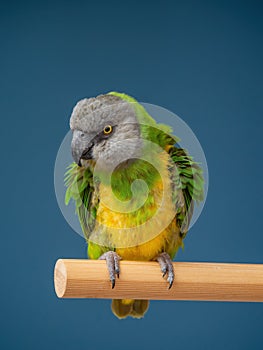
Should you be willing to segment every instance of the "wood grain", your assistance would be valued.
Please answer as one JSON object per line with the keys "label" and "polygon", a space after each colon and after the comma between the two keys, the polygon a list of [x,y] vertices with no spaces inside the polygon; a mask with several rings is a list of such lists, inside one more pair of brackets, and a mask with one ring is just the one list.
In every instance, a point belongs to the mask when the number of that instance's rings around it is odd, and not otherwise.
{"label": "wood grain", "polygon": [[177,262],[173,263],[175,272],[175,280],[172,288],[168,291],[168,284],[161,274],[159,265],[155,262],[121,261],[120,264],[121,272],[120,277],[116,282],[115,288],[111,290],[111,283],[110,283],[105,261],[91,260],[59,259],[55,265],[54,274],[54,278],[55,290],[58,297],[63,298],[87,298],[134,299],[179,300],[235,301],[263,302],[263,264],[245,264],[217,263]]}

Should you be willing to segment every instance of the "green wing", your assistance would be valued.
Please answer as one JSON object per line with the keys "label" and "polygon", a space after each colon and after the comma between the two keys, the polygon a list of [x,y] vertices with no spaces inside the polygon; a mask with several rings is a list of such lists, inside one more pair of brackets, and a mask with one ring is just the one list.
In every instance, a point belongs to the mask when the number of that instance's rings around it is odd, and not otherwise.
{"label": "green wing", "polygon": [[193,212],[194,206],[194,202],[198,203],[202,201],[204,197],[204,183],[203,172],[201,168],[198,163],[194,162],[192,157],[188,155],[186,150],[174,146],[169,149],[169,153],[171,158],[173,162],[176,166],[176,172],[173,171],[173,182],[174,186],[173,193],[174,202],[176,203],[177,213],[177,222],[181,230],[181,234],[184,238],[188,229]]}
{"label": "green wing", "polygon": [[96,219],[97,208],[99,203],[99,199],[96,195],[93,178],[93,174],[91,168],[79,167],[76,163],[72,163],[65,174],[65,185],[67,186],[67,190],[65,196],[65,203],[67,206],[71,198],[75,201],[77,215],[78,215],[81,226],[86,239],[87,241],[94,227]]}

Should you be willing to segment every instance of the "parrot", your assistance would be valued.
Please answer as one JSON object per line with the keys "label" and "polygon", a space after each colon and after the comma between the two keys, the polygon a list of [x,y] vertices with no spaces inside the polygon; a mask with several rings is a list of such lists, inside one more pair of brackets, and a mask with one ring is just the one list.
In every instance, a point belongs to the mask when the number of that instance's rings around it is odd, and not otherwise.
{"label": "parrot", "polygon": [[[87,245],[87,258],[104,260],[108,270],[110,286],[114,289],[117,278],[121,278],[120,260],[155,261],[159,264],[161,272],[166,281],[169,290],[173,285],[175,274],[172,262],[179,248],[184,248],[184,242],[193,213],[194,206],[204,200],[204,177],[201,165],[189,155],[187,150],[180,147],[178,138],[173,135],[172,127],[157,122],[136,99],[124,93],[112,91],[95,97],[81,99],[74,107],[70,119],[70,128],[72,132],[71,149],[73,161],[68,167],[65,173],[65,205],[73,199],[79,220]],[[123,299],[113,299],[111,306],[113,314],[121,320],[129,316],[139,319],[144,316],[149,306],[149,300]]]}

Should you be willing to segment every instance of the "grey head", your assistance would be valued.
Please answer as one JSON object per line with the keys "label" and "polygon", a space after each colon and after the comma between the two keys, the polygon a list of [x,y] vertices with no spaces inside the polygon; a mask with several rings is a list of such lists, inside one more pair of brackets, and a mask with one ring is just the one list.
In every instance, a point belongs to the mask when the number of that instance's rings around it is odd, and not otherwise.
{"label": "grey head", "polygon": [[95,98],[87,98],[79,101],[74,108],[70,120],[70,127],[73,132],[73,136],[71,145],[73,160],[80,166],[85,166],[87,160],[100,161],[105,167],[119,164],[124,159],[138,158],[142,145],[140,135],[140,129],[133,106],[129,103],[114,95],[100,95]]}

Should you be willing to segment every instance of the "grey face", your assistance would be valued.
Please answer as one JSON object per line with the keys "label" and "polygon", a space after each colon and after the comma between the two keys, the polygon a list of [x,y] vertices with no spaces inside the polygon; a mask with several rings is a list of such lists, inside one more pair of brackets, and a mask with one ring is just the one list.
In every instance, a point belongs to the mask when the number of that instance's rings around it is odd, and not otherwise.
{"label": "grey face", "polygon": [[83,160],[87,160],[91,159],[98,160],[107,167],[113,164],[118,165],[122,159],[129,159],[139,157],[141,147],[140,128],[133,108],[128,102],[124,101],[118,97],[111,95],[101,95],[95,98],[85,99],[78,102],[73,110],[70,121],[70,126],[73,132],[73,137],[71,146],[73,159],[80,166],[84,164]]}

